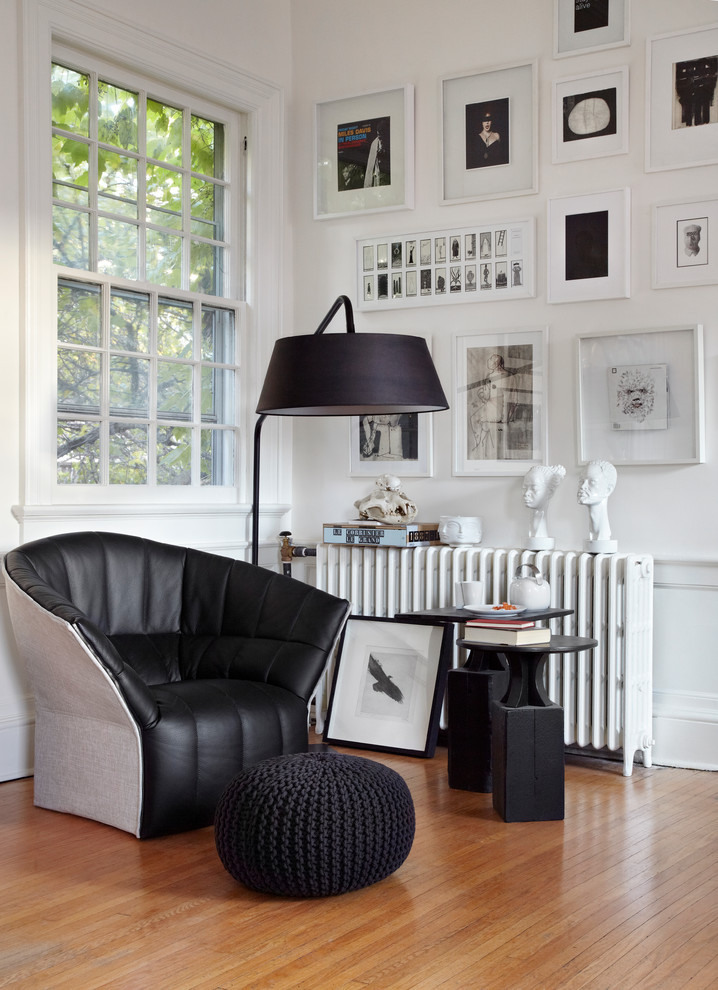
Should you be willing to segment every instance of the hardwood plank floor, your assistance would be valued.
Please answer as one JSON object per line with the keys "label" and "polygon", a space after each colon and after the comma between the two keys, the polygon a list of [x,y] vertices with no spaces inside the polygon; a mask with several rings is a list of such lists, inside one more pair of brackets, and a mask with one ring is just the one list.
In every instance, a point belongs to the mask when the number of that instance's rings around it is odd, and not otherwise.
{"label": "hardwood plank floor", "polygon": [[225,872],[216,854],[212,828],[144,842],[101,824],[32,807],[31,779],[0,783],[0,986],[48,990],[242,990],[246,988],[290,990],[593,990],[707,990],[718,985],[718,773],[637,766],[631,778],[623,778],[620,763],[568,755],[566,771],[566,818],[563,822],[504,823],[493,810],[491,796],[449,789],[444,748],[431,761],[338,748],[388,764],[407,779],[416,806],[417,830],[411,854],[399,871],[377,885],[339,897],[313,900],[268,897],[245,889]]}

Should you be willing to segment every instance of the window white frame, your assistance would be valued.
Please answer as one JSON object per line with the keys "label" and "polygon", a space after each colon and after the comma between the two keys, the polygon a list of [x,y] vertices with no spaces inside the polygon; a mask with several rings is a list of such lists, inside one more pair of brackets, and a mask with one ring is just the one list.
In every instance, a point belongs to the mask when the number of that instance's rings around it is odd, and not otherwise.
{"label": "window white frame", "polygon": [[[209,509],[216,503],[248,503],[251,491],[251,433],[258,390],[275,339],[281,334],[281,250],[283,147],[283,97],[280,89],[175,44],[69,0],[28,0],[23,4],[24,190],[24,284],[22,317],[25,334],[23,443],[25,453],[22,500],[24,507],[38,506],[129,502],[201,504]],[[50,111],[49,73],[55,45],[86,48],[99,58],[116,63],[118,51],[123,53],[122,63],[141,73],[152,67],[152,74],[170,86],[203,94],[212,102],[246,114],[249,153],[246,157],[248,211],[245,238],[251,260],[247,272],[241,322],[236,331],[242,342],[236,489],[172,486],[139,492],[113,486],[93,491],[69,491],[56,483],[54,412],[55,378],[55,282],[51,247],[50,144],[47,133]],[[275,499],[283,487],[284,437],[265,452],[266,460],[276,456],[276,464],[266,464],[267,480],[275,485]]]}

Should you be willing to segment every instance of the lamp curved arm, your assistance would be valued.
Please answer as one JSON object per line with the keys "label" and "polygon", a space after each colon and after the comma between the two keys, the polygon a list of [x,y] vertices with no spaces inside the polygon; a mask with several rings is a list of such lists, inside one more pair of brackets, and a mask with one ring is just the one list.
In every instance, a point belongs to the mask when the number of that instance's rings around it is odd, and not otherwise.
{"label": "lamp curved arm", "polygon": [[335,301],[330,309],[315,331],[315,335],[323,333],[330,323],[334,316],[343,305],[345,309],[346,332],[350,333],[354,333],[355,329],[352,304],[349,298],[345,295],[340,295]]}

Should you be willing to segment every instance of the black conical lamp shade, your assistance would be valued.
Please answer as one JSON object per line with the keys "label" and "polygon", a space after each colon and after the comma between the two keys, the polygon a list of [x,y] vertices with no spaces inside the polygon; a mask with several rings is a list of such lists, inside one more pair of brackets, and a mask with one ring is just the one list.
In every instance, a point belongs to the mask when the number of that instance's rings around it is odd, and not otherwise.
{"label": "black conical lamp shade", "polygon": [[[355,332],[352,307],[347,296],[339,296],[314,334],[281,338],[275,344],[256,409],[260,415],[255,427],[252,523],[252,563],[258,563],[258,537],[260,443],[261,427],[267,415],[306,416],[347,416],[369,414],[424,413],[448,409],[448,404],[425,340],[417,336]],[[342,305],[346,316],[346,333],[324,335],[324,331]]]}

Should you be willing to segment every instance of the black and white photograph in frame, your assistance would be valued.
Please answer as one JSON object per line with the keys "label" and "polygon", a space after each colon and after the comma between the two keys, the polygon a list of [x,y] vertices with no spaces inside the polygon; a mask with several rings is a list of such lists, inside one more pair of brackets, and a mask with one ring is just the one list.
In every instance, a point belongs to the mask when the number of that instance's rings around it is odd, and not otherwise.
{"label": "black and white photograph in frame", "polygon": [[654,171],[718,163],[718,24],[699,29],[660,36],[647,41],[647,64],[646,171]]}
{"label": "black and white photograph in frame", "polygon": [[582,334],[577,339],[578,375],[578,457],[580,464],[596,459],[606,459],[615,465],[700,464],[705,460],[705,418],[703,334],[701,325],[683,325],[675,327]]}
{"label": "black and white photograph in frame", "polygon": [[392,619],[351,616],[347,622],[338,651],[331,691],[324,737],[326,743],[429,758],[434,756],[438,735],[440,712],[455,634],[451,624],[439,626],[409,623]]}
{"label": "black and white photograph in frame", "polygon": [[718,283],[718,199],[710,200],[688,200],[654,205],[653,210],[653,288],[661,288],[702,285]]}
{"label": "black and white photograph in frame", "polygon": [[627,189],[550,200],[548,206],[548,302],[554,303],[628,297],[630,293],[630,195]]}
{"label": "black and white photograph in frame", "polygon": [[630,19],[629,0],[555,0],[554,17],[554,57],[558,58],[626,45],[630,43]]}
{"label": "black and white photograph in frame", "polygon": [[424,477],[432,475],[432,414],[407,413],[403,414],[369,414],[350,418],[350,476],[374,478],[387,471],[402,477]]}
{"label": "black and white photograph in frame", "polygon": [[314,219],[348,216],[358,212],[374,212],[413,208],[414,194],[414,86],[408,85],[399,88],[315,104],[315,158]]}
{"label": "black and white photograph in frame", "polygon": [[532,465],[543,462],[547,448],[546,397],[547,369],[547,328],[479,334],[459,335],[455,341],[454,396],[454,475],[508,475],[525,473]]}
{"label": "black and white photograph in frame", "polygon": [[628,66],[587,75],[555,80],[553,84],[553,160],[555,164],[628,153]]}
{"label": "black and white photograph in frame", "polygon": [[442,158],[441,203],[463,202],[533,193],[537,191],[537,61],[503,66],[468,74],[449,76],[440,80],[440,101],[442,120]]}

